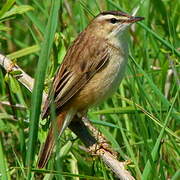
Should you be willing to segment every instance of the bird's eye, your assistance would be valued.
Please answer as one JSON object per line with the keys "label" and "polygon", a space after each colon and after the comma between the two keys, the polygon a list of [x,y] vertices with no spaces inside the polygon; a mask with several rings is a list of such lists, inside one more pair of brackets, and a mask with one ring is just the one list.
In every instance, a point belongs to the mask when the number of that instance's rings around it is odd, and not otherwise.
{"label": "bird's eye", "polygon": [[115,18],[111,18],[113,19],[110,19],[110,22],[113,24],[117,23],[119,21]]}

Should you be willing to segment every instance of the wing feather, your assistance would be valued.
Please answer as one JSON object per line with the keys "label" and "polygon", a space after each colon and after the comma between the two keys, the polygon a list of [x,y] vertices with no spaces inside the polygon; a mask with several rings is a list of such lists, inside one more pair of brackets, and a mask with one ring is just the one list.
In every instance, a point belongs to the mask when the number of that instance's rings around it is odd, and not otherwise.
{"label": "wing feather", "polygon": [[[67,103],[81,88],[87,84],[87,83],[93,76],[95,74],[103,68],[108,62],[110,55],[106,43],[101,43],[105,40],[101,39],[93,39],[94,37],[89,38],[87,37],[85,32],[80,34],[80,35],[73,44],[68,51],[64,59],[62,64],[57,73],[54,79],[51,90],[47,99],[45,103],[44,108],[42,114],[42,118],[44,118],[48,116],[49,115],[49,111],[50,105],[52,101],[52,94],[54,97],[54,102],[56,106],[57,112],[59,112],[61,107]],[[96,43],[92,43],[93,40],[96,40]],[[86,48],[84,47],[90,47],[88,48],[84,49]]]}

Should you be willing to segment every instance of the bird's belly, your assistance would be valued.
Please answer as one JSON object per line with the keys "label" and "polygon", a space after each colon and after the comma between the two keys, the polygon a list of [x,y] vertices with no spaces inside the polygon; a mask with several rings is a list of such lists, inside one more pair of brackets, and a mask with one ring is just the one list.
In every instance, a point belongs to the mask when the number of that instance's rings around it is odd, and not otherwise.
{"label": "bird's belly", "polygon": [[[94,104],[100,103],[100,102],[108,97],[115,91],[116,91],[121,81],[124,74],[125,66],[126,61],[122,58],[119,61],[111,59],[112,60],[111,63],[109,63],[108,67],[105,68],[103,72],[99,72],[92,80],[93,80],[95,85],[94,86],[94,91],[95,100]],[[103,74],[100,74],[101,73]]]}
{"label": "bird's belly", "polygon": [[121,57],[114,55],[108,63],[108,65],[103,69],[94,75],[90,80],[78,94],[76,97],[77,97],[78,104],[83,104],[83,106],[78,108],[79,109],[86,109],[94,105],[98,104],[105,99],[111,95],[118,87],[123,77],[125,69],[125,67],[127,63],[127,58],[121,56]]}

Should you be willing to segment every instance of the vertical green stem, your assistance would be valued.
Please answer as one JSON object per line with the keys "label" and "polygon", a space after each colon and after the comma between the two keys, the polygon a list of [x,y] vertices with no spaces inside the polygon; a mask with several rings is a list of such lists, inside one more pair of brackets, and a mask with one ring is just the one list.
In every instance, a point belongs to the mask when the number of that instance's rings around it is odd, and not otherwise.
{"label": "vertical green stem", "polygon": [[53,42],[58,20],[58,13],[60,5],[60,0],[52,0],[51,5],[51,9],[45,33],[44,40],[42,44],[42,46],[39,58],[37,69],[37,71],[35,75],[35,83],[32,94],[32,99],[30,115],[30,126],[29,139],[27,153],[26,160],[26,164],[28,167],[28,179],[31,179],[31,173],[32,165],[34,160],[35,152],[37,145],[38,128],[40,112],[41,108],[42,97],[44,80],[45,80],[45,76],[47,65],[49,58],[50,52]]}

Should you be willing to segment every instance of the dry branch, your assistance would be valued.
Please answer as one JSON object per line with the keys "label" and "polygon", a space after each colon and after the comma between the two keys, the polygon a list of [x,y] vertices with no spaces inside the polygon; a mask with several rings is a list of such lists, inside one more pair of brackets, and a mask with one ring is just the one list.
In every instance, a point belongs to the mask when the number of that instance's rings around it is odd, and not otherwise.
{"label": "dry branch", "polygon": [[28,90],[32,92],[34,81],[30,76],[26,73],[18,66],[12,61],[6,57],[1,54],[0,55],[0,65],[8,72],[18,71],[22,73],[21,74],[17,76],[18,81],[25,86]]}
{"label": "dry branch", "polygon": [[[89,153],[100,157],[104,162],[116,175],[119,179],[126,180],[134,180],[134,179],[131,175],[125,168],[126,162],[120,162],[118,161],[116,155],[118,154],[111,149],[109,144],[107,142],[105,137],[86,119],[82,120],[84,121],[72,122],[69,127],[81,140],[86,146],[88,149]],[[11,61],[11,60],[4,56],[4,55],[0,54],[0,65],[7,71],[5,72],[15,71],[19,71],[21,72],[20,76],[15,76],[19,82],[25,86],[30,92],[32,92],[34,81],[34,79],[32,78],[26,73],[17,65]],[[43,97],[43,103],[47,96],[44,92]],[[90,129],[91,133],[88,133]]]}
{"label": "dry branch", "polygon": [[13,107],[17,109],[25,110],[28,108],[20,104],[11,105],[13,104],[11,104],[7,101],[2,101],[1,100],[0,105],[6,106]]}

